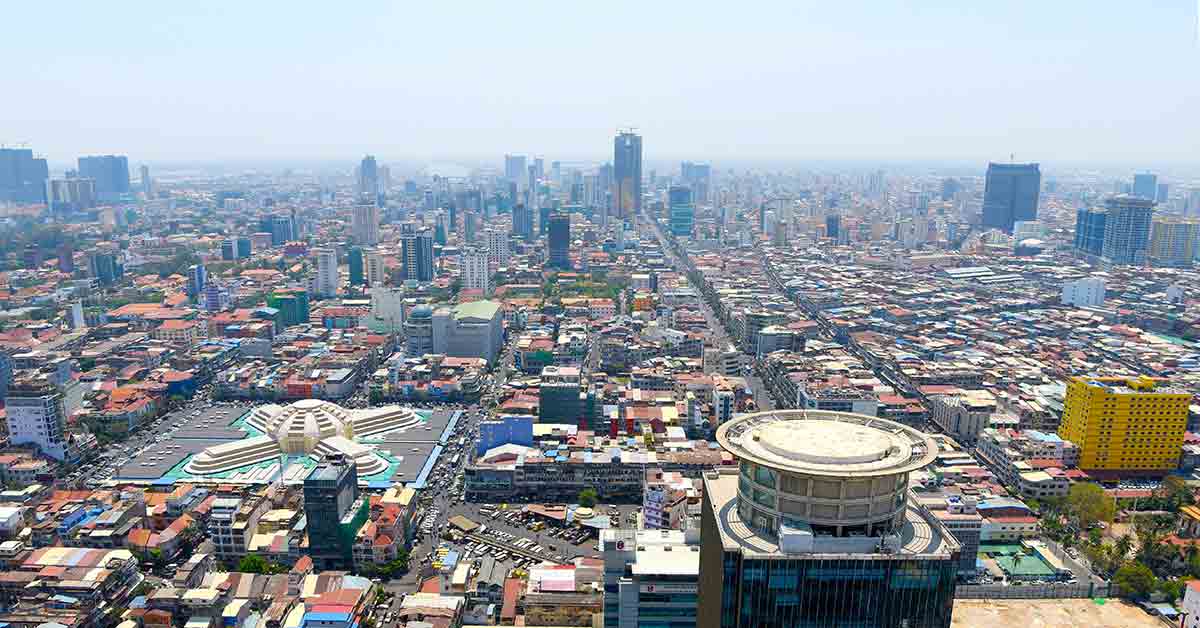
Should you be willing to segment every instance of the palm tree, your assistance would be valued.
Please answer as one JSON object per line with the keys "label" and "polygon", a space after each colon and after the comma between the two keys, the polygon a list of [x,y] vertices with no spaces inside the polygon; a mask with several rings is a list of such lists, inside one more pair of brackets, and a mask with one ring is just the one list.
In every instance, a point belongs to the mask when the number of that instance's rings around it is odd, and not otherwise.
{"label": "palm tree", "polygon": [[1133,538],[1128,534],[1122,534],[1117,540],[1114,546],[1114,553],[1122,561],[1126,560],[1129,553],[1133,546]]}

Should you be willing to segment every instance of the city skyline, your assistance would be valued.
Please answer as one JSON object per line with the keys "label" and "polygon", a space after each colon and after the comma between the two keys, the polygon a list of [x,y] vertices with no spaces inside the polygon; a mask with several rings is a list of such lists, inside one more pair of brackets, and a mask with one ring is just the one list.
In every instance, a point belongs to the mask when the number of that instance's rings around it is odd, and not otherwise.
{"label": "city skyline", "polygon": [[[270,5],[224,9],[219,5],[185,9],[134,4],[110,10],[81,6],[79,16],[48,49],[31,31],[15,32],[3,45],[11,55],[33,57],[5,80],[14,92],[40,95],[6,102],[0,139],[8,147],[26,142],[58,164],[86,154],[126,153],[135,161],[324,159],[368,150],[386,160],[476,157],[528,149],[565,159],[602,157],[614,129],[630,126],[653,141],[645,159],[771,160],[878,159],[1000,161],[1015,153],[1018,161],[1170,164],[1196,162],[1187,138],[1200,134],[1186,106],[1197,98],[1197,82],[1184,79],[1194,66],[1195,5],[1181,1],[1129,10],[1117,2],[961,8],[936,4],[901,9],[874,2],[855,7],[770,3],[677,15],[662,6],[552,22],[548,13],[482,5],[465,21],[439,7],[396,7],[380,4],[349,14],[277,11]],[[591,75],[612,64],[633,68],[601,93]],[[451,23],[460,33],[451,51],[428,39]],[[13,7],[15,22],[43,22],[45,8]],[[1135,102],[1103,96],[1118,76],[1124,93],[1154,94]],[[502,58],[533,58],[534,72],[506,72]],[[610,33],[656,42],[645,48],[612,46]],[[498,39],[509,23],[539,33],[539,37]],[[422,25],[396,37],[398,24]],[[724,42],[710,47],[694,47],[700,41]],[[668,54],[686,46],[692,55]]]}

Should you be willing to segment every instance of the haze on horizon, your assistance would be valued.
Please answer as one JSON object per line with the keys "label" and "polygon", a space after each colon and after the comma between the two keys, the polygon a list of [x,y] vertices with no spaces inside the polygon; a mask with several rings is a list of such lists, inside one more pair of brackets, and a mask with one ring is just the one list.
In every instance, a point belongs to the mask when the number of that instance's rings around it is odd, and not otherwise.
{"label": "haze on horizon", "polygon": [[7,63],[0,105],[0,144],[25,143],[57,164],[83,154],[122,153],[134,161],[353,159],[370,152],[385,160],[500,157],[505,152],[535,153],[562,160],[606,158],[616,128],[634,127],[646,137],[646,160],[1008,160],[1158,164],[1197,163],[1199,89],[1195,0],[1131,4],[1114,0],[994,3],[865,1],[837,3],[812,0],[728,3],[449,3],[353,2],[162,3],[139,1],[115,3],[19,3],[4,7],[9,26],[0,46]]}

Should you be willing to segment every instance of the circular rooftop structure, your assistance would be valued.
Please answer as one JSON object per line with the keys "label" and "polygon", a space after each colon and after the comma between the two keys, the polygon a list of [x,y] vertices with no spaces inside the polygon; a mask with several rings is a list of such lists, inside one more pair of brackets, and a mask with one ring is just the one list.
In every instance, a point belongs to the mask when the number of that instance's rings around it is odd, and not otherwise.
{"label": "circular rooftop structure", "polygon": [[750,461],[782,471],[836,477],[866,477],[904,473],[927,466],[936,458],[937,445],[929,436],[913,428],[888,420],[858,414],[824,411],[782,410],[750,414],[727,422],[718,429],[716,437],[721,446],[742,460]]}
{"label": "circular rooftop structure", "polygon": [[759,529],[777,533],[779,526],[810,527],[819,532],[837,535],[883,533],[900,523],[905,509],[909,473],[929,465],[936,457],[938,449],[935,440],[918,430],[893,421],[851,413],[809,410],[780,410],[746,415],[722,424],[715,435],[721,446],[739,459],[739,513]]}
{"label": "circular rooftop structure", "polygon": [[335,403],[314,399],[303,399],[295,402],[283,408],[271,416],[266,423],[266,432],[276,440],[284,452],[290,454],[311,453],[316,444],[322,440],[336,436],[352,437],[351,418],[347,411]]}

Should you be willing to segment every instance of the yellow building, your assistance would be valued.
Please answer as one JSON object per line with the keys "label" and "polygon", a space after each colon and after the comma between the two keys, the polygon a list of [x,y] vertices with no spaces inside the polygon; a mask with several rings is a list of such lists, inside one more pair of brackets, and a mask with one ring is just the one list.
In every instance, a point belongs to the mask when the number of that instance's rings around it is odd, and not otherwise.
{"label": "yellow building", "polygon": [[1061,437],[1078,445],[1080,449],[1079,467],[1086,470],[1174,470],[1178,465],[1186,426],[1191,395],[1183,390],[1167,386],[1163,380],[1146,377],[1132,378],[1110,377],[1101,378],[1075,377],[1068,383],[1063,416],[1059,431]]}

